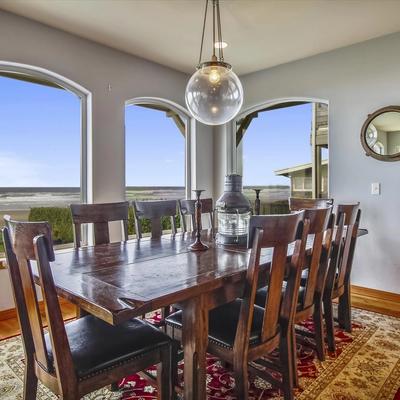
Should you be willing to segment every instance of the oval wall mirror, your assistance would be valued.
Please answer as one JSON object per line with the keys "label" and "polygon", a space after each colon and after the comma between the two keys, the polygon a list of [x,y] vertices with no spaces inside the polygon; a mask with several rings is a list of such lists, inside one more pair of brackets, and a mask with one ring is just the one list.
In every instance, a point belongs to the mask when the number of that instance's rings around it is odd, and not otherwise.
{"label": "oval wall mirror", "polygon": [[380,109],[369,115],[361,130],[361,142],[365,150],[367,155],[382,161],[395,161],[400,160],[400,106],[389,106]]}

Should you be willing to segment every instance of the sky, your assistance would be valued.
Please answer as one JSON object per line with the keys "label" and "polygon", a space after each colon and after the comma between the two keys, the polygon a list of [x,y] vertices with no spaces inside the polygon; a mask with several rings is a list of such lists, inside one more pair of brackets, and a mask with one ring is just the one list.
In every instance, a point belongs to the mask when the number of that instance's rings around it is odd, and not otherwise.
{"label": "sky", "polygon": [[165,112],[150,109],[138,106],[131,105],[126,107],[125,118],[126,142],[126,186],[185,186],[185,141],[184,137],[171,118],[166,117]]}
{"label": "sky", "polygon": [[[7,78],[0,77],[0,187],[47,187],[80,186],[80,101],[76,95],[67,91]],[[244,136],[243,145],[244,185],[289,184],[289,179],[284,177],[276,177],[273,171],[311,161],[309,140],[311,125],[311,104],[297,106],[260,113],[258,118],[254,119]],[[171,118],[167,118],[164,112],[148,109],[138,106],[127,106],[125,115],[126,143],[126,186],[184,186],[185,166],[185,143],[184,138]]]}
{"label": "sky", "polygon": [[0,187],[15,187],[80,186],[80,101],[76,95],[64,90],[25,82],[7,78],[0,77]]}
{"label": "sky", "polygon": [[305,104],[298,106],[278,109],[259,113],[258,118],[253,119],[243,138],[243,183],[245,186],[268,185],[273,185],[277,184],[288,185],[290,184],[289,178],[274,175],[274,171],[280,169],[291,167],[300,164],[311,162],[310,136],[311,128],[312,104]]}

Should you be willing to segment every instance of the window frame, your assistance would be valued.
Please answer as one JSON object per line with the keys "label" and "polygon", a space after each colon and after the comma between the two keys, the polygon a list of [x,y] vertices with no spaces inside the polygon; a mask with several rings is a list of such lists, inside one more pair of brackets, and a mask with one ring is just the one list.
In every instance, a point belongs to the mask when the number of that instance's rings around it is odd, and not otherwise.
{"label": "window frame", "polygon": [[[62,88],[76,95],[80,100],[80,160],[80,198],[82,203],[93,203],[93,187],[92,178],[93,174],[92,163],[92,95],[90,91],[71,80],[63,76],[49,70],[35,66],[5,61],[0,61],[0,72],[12,74],[26,75],[29,83],[29,77],[33,78],[31,84],[40,84],[40,81],[46,81]],[[85,225],[82,232],[82,240],[86,243],[91,243],[92,239],[90,232]],[[14,79],[10,75],[9,79]]]}

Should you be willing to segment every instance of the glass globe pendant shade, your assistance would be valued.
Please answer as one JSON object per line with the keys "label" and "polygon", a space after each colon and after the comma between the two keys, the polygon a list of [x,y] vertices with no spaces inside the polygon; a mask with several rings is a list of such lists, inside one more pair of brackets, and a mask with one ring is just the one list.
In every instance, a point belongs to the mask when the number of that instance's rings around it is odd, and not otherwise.
{"label": "glass globe pendant shade", "polygon": [[238,77],[232,70],[229,64],[220,61],[202,63],[190,79],[187,85],[185,95],[186,104],[190,112],[195,119],[207,125],[218,125],[226,123],[231,120],[237,115],[241,108],[243,103],[243,90],[242,85]]}

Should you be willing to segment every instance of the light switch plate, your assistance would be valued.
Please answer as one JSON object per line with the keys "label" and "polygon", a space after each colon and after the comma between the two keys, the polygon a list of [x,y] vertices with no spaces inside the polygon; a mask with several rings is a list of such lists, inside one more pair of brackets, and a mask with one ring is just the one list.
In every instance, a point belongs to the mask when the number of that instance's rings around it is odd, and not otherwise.
{"label": "light switch plate", "polygon": [[374,195],[380,195],[381,191],[381,186],[379,182],[373,182],[375,183],[371,183],[371,194]]}

